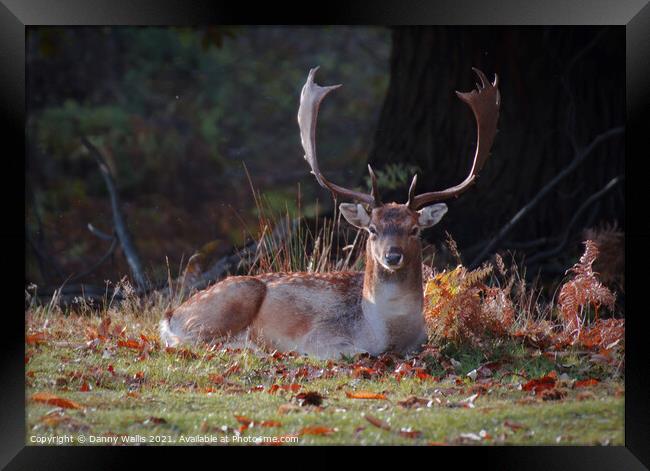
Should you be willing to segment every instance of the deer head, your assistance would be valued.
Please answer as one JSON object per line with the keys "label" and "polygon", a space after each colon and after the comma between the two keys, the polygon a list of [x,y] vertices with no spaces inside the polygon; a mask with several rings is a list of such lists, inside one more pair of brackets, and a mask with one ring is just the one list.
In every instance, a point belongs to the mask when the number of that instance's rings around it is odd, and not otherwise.
{"label": "deer head", "polygon": [[475,183],[477,175],[487,159],[496,134],[500,103],[497,75],[492,84],[481,70],[473,68],[481,82],[476,89],[466,93],[456,92],[457,96],[471,107],[476,120],[478,137],[472,166],[468,175],[460,184],[443,190],[415,195],[417,175],[413,177],[406,203],[382,203],[377,186],[377,180],[372,168],[368,166],[372,184],[370,194],[344,188],[328,181],[321,172],[317,161],[315,136],[318,111],[321,102],[327,94],[342,85],[321,87],[313,82],[317,67],[310,70],[307,80],[302,89],[298,117],[301,141],[305,156],[318,183],[336,196],[357,201],[357,203],[340,203],[340,212],[351,225],[369,232],[367,251],[377,263],[387,270],[395,272],[420,256],[419,232],[438,223],[448,210],[445,203],[432,204],[459,196]]}

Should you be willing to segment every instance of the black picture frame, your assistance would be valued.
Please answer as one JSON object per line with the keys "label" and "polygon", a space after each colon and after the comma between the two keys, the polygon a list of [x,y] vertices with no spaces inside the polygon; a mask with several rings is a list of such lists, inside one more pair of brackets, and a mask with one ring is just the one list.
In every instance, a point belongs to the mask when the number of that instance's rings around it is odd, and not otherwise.
{"label": "black picture frame", "polygon": [[[454,447],[419,450],[430,455],[427,466],[440,466],[440,453],[446,453],[453,463],[469,464],[472,459],[480,466],[501,469],[642,469],[650,467],[650,407],[650,371],[643,326],[643,289],[647,276],[650,221],[643,193],[645,173],[641,167],[648,158],[647,145],[648,128],[644,121],[650,99],[650,6],[646,0],[547,1],[541,2],[446,0],[431,2],[408,0],[391,0],[324,2],[298,9],[288,4],[282,8],[274,2],[252,6],[243,2],[218,3],[202,0],[187,2],[176,0],[143,0],[119,3],[114,0],[0,0],[0,102],[4,156],[2,160],[4,176],[1,188],[6,217],[0,236],[4,254],[9,306],[5,306],[0,388],[0,417],[3,438],[0,442],[0,463],[8,469],[75,468],[110,468],[129,463],[130,458],[111,449],[94,447],[26,447],[25,440],[24,320],[12,306],[20,300],[19,276],[12,268],[20,263],[18,251],[11,249],[24,242],[23,224],[25,206],[17,203],[21,182],[18,177],[21,160],[25,170],[25,31],[29,25],[186,25],[211,24],[287,24],[290,17],[293,24],[374,24],[523,25],[620,25],[626,32],[627,113],[626,136],[626,266],[628,317],[626,321],[626,366],[625,447],[483,447],[471,450],[464,448],[461,456]],[[410,452],[394,454],[394,458],[410,460]]]}

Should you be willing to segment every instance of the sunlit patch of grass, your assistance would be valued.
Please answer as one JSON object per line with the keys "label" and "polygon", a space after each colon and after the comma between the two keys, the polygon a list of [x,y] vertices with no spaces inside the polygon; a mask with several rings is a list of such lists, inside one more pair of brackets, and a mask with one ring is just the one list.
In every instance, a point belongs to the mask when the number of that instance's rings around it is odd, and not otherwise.
{"label": "sunlit patch of grass", "polygon": [[[373,372],[374,359],[361,356],[335,362],[316,360],[302,356],[198,346],[168,352],[157,343],[156,325],[165,306],[143,310],[110,308],[100,316],[30,310],[27,317],[28,334],[43,333],[27,346],[27,443],[32,435],[57,437],[66,434],[107,437],[142,436],[161,444],[178,443],[181,437],[201,435],[228,438],[233,445],[232,437],[297,436],[299,444],[578,444],[623,444],[623,380],[602,378],[588,388],[572,388],[575,379],[594,376],[582,356],[563,357],[561,363],[531,353],[530,349],[517,342],[504,343],[488,357],[480,350],[449,348],[440,353],[425,354],[415,359],[424,371],[421,376],[396,374],[408,361],[399,358],[381,371]],[[546,400],[520,388],[527,381],[551,371],[567,374],[556,385],[567,394],[561,400]],[[81,409],[66,409],[30,400],[36,392],[48,392],[80,404]],[[504,362],[484,383],[467,375],[490,361]],[[109,312],[116,332],[101,340],[89,339]],[[320,406],[300,405],[297,394],[315,390],[325,398]],[[124,346],[127,339],[139,339],[142,333],[153,346],[143,359],[141,349]],[[387,399],[352,399],[346,392],[367,391],[383,396]],[[402,402],[414,396],[425,402],[409,409]],[[251,419],[255,425],[244,430],[236,415]],[[361,365],[370,365],[368,377],[354,373]],[[373,424],[366,416],[387,423],[388,431]],[[457,364],[451,372],[447,363],[453,359]]]}

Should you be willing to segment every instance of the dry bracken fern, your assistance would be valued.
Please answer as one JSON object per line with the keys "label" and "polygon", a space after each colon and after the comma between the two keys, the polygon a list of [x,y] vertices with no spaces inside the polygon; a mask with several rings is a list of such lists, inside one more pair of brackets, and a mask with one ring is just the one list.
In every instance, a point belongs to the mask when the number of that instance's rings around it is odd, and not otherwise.
{"label": "dry bracken fern", "polygon": [[598,248],[595,242],[588,239],[585,243],[585,251],[580,260],[566,273],[573,272],[573,278],[564,284],[560,290],[559,299],[560,316],[567,330],[579,329],[584,322],[584,309],[592,305],[596,311],[603,305],[610,309],[614,309],[615,295],[599,281],[592,267],[598,256]]}
{"label": "dry bracken fern", "polygon": [[497,287],[488,287],[484,282],[492,272],[492,265],[485,265],[479,269],[471,271],[460,265],[453,270],[436,275],[427,281],[425,289],[425,316],[431,337],[436,340],[444,340],[459,344],[468,344],[479,347],[485,339],[506,335],[513,321],[514,315],[514,307],[504,291]]}

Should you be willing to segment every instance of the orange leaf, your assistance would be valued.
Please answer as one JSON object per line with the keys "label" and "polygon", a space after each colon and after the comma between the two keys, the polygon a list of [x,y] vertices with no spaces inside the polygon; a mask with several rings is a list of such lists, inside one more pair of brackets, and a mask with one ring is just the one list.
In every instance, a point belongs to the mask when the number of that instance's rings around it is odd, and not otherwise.
{"label": "orange leaf", "polygon": [[26,343],[29,344],[41,344],[45,343],[47,337],[45,333],[43,332],[37,332],[37,333],[26,335]]}
{"label": "orange leaf", "polygon": [[363,378],[370,379],[372,375],[377,373],[377,371],[371,368],[360,366],[356,366],[352,372],[352,376],[356,378]]}
{"label": "orange leaf", "polygon": [[118,347],[122,347],[140,350],[142,349],[142,345],[136,340],[132,339],[125,340],[127,341],[120,340],[119,339],[117,343]]}
{"label": "orange leaf", "polygon": [[274,384],[270,387],[268,392],[272,394],[279,390],[294,392],[296,392],[300,390],[301,389],[301,385],[296,383],[292,383],[290,384],[282,385]]}
{"label": "orange leaf", "polygon": [[99,334],[98,330],[94,327],[90,326],[86,326],[85,328],[85,332],[88,339],[91,340],[97,339],[99,338]]}
{"label": "orange leaf", "polygon": [[581,388],[594,386],[598,384],[600,382],[596,379],[592,378],[589,379],[576,381],[573,386],[575,388]]}
{"label": "orange leaf", "polygon": [[52,394],[43,392],[32,395],[31,399],[32,401],[44,403],[64,408],[80,409],[82,406],[75,402]]}
{"label": "orange leaf", "polygon": [[209,376],[209,380],[213,383],[219,385],[224,383],[225,381],[225,379],[223,375],[215,374],[210,374]]}
{"label": "orange leaf", "polygon": [[385,394],[379,393],[375,393],[368,391],[351,391],[353,392],[346,391],[345,393],[348,398],[357,399],[369,399],[386,400],[387,398]]}
{"label": "orange leaf", "polygon": [[111,318],[109,317],[105,317],[101,322],[98,327],[97,331],[99,336],[108,337],[109,335],[109,327],[111,323]]}
{"label": "orange leaf", "polygon": [[228,376],[231,374],[238,372],[241,368],[238,363],[234,363],[233,365],[226,370],[223,374],[224,376]]}
{"label": "orange leaf", "polygon": [[336,432],[336,429],[324,426],[308,426],[301,429],[298,433],[298,435],[330,435]]}
{"label": "orange leaf", "polygon": [[125,333],[127,328],[126,325],[115,324],[112,330],[112,335],[115,337],[120,337],[124,336]]}
{"label": "orange leaf", "polygon": [[80,388],[81,393],[82,392],[86,392],[90,391],[90,387],[88,383],[86,382],[84,382]]}
{"label": "orange leaf", "polygon": [[245,416],[237,415],[235,415],[236,420],[240,423],[247,426],[253,423],[253,420]]}
{"label": "orange leaf", "polygon": [[422,432],[420,431],[402,428],[399,432],[400,435],[404,437],[413,439],[418,438],[422,435]]}
{"label": "orange leaf", "polygon": [[508,427],[513,430],[515,430],[527,428],[526,426],[520,423],[515,422],[511,421],[508,419],[506,419],[503,424],[504,426]]}
{"label": "orange leaf", "polygon": [[557,374],[553,372],[543,377],[531,380],[522,386],[523,391],[534,391],[536,395],[542,394],[542,391],[554,388],[556,382],[556,378]]}
{"label": "orange leaf", "polygon": [[373,425],[384,430],[390,431],[391,429],[388,423],[376,417],[369,414],[365,414],[365,419]]}

